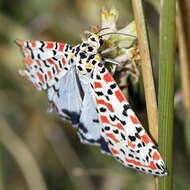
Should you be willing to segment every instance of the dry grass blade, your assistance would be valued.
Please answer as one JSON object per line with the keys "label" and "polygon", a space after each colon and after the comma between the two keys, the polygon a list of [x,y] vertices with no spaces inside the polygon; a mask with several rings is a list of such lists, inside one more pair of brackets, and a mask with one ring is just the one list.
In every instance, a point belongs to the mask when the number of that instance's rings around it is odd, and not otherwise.
{"label": "dry grass blade", "polygon": [[32,190],[36,189],[37,190],[47,190],[47,188],[43,178],[35,160],[27,147],[24,143],[24,141],[23,143],[10,128],[8,124],[4,119],[0,118],[0,140],[10,153],[15,159],[20,167],[26,180],[28,185],[28,189]]}
{"label": "dry grass blade", "polygon": [[[148,118],[149,128],[150,133],[156,142],[158,142],[158,113],[156,97],[154,82],[153,77],[153,76],[150,53],[146,27],[144,14],[143,11],[143,7],[142,0],[132,0],[132,2],[134,14],[136,24],[139,47],[141,59],[141,63],[143,78],[145,92],[145,96],[147,109]],[[155,178],[155,189],[159,188],[158,187],[158,181],[156,176]]]}
{"label": "dry grass blade", "polygon": [[159,140],[158,139],[158,114],[156,97],[154,83],[152,70],[150,54],[146,28],[142,2],[141,0],[132,0],[132,2],[134,14],[136,24],[138,41],[139,45],[141,59],[141,63],[143,78],[145,93],[148,117],[149,125],[149,129],[151,134],[155,141]]}
{"label": "dry grass blade", "polygon": [[177,16],[177,32],[179,51],[180,66],[181,74],[181,80],[183,99],[183,104],[185,111],[186,116],[185,121],[186,119],[186,124],[185,129],[186,127],[186,132],[185,134],[187,135],[186,139],[188,151],[190,154],[190,140],[188,137],[188,135],[190,131],[190,99],[189,101],[190,93],[190,66],[188,58],[188,53],[187,40],[185,39],[185,35],[184,26],[182,18],[181,9],[179,5],[177,11],[178,15]]}

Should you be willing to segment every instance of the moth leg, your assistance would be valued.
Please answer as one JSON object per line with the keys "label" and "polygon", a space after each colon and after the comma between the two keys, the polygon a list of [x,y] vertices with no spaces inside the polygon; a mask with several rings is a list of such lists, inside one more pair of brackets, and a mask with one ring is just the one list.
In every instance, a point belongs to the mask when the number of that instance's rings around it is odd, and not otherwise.
{"label": "moth leg", "polygon": [[105,61],[103,62],[111,63],[115,65],[120,65],[121,63],[113,59],[107,58],[102,59]]}
{"label": "moth leg", "polygon": [[104,50],[101,51],[101,55],[103,55],[111,52],[115,50],[116,50],[117,47],[112,47],[108,48]]}

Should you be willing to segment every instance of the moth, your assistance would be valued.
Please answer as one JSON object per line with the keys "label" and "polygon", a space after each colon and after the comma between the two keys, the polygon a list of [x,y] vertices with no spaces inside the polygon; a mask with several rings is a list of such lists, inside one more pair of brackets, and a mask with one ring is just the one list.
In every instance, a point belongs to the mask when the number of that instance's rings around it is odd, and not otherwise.
{"label": "moth", "polygon": [[101,55],[101,48],[104,43],[103,37],[98,33],[88,32],[86,39],[83,39],[82,43],[73,47],[70,45],[62,42],[42,41],[31,41],[17,40],[16,43],[20,46],[24,56],[25,70],[20,70],[20,74],[32,82],[35,88],[39,90],[46,90],[49,101],[54,107],[61,118],[72,122],[73,126],[77,129],[77,133],[82,143],[96,145],[100,146],[102,152],[112,156],[118,161],[126,167],[132,168],[145,173],[160,176],[167,176],[166,167],[156,146],[145,131],[114,79],[105,66],[105,60]]}

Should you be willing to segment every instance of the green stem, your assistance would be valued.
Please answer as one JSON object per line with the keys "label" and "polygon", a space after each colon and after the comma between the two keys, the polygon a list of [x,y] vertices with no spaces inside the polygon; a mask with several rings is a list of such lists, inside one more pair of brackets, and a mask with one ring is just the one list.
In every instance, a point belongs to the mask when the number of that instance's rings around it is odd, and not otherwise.
{"label": "green stem", "polygon": [[3,148],[1,144],[0,146],[0,190],[5,190],[6,188],[5,189],[4,178],[4,174],[3,161],[2,157],[3,153]]}
{"label": "green stem", "polygon": [[175,23],[176,19],[175,17],[176,7],[175,0],[161,0],[160,31],[160,43],[159,66],[159,93],[158,97],[159,103],[159,145],[160,151],[165,162],[167,167],[168,172],[168,176],[159,179],[159,190],[172,190],[173,172],[172,160],[173,158],[173,126],[174,104],[174,79],[175,55],[176,27]]}
{"label": "green stem", "polygon": [[177,32],[178,42],[179,54],[180,68],[181,82],[182,94],[183,98],[182,101],[184,109],[184,113],[185,113],[184,117],[185,125],[185,130],[186,144],[188,153],[190,153],[190,141],[189,137],[190,127],[190,103],[189,99],[190,95],[190,58],[189,54],[188,43],[186,35],[185,30],[187,30],[186,25],[185,26],[187,17],[186,19],[186,14],[188,14],[183,12],[184,8],[184,6],[183,2],[179,2],[178,0],[177,13]]}

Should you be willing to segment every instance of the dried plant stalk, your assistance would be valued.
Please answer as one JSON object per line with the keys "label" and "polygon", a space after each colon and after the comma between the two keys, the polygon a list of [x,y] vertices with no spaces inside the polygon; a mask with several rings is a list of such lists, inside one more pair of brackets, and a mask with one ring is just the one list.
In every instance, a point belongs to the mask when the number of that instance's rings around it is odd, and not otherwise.
{"label": "dried plant stalk", "polygon": [[180,7],[178,5],[177,26],[177,33],[179,50],[180,68],[181,76],[181,80],[183,99],[183,104],[185,112],[185,120],[186,120],[185,125],[186,133],[184,134],[188,135],[186,137],[187,146],[189,154],[190,152],[190,140],[188,137],[190,130],[190,98],[189,100],[190,94],[190,66],[188,58],[188,52],[187,41],[185,38],[185,33],[184,28],[181,11]]}
{"label": "dried plant stalk", "polygon": [[156,142],[158,139],[158,114],[156,97],[154,83],[152,70],[150,54],[148,41],[146,28],[144,15],[143,10],[142,1],[140,0],[132,0],[132,2],[134,14],[136,25],[138,41],[141,59],[141,64],[143,77],[145,93],[146,103],[148,116],[149,128],[150,133]]}
{"label": "dried plant stalk", "polygon": [[[141,63],[144,86],[147,111],[148,116],[149,130],[151,135],[157,143],[158,141],[158,111],[156,97],[154,82],[153,77],[153,76],[150,53],[146,27],[144,13],[143,14],[143,9],[142,0],[132,0],[132,2],[134,14],[136,25],[139,47],[141,59]],[[155,189],[158,189],[158,179],[159,178],[155,177]]]}

